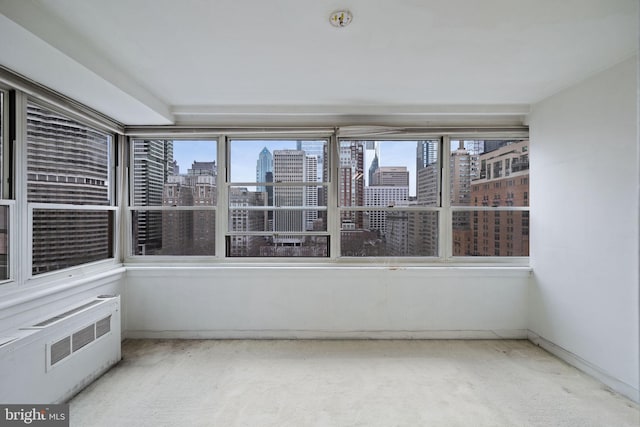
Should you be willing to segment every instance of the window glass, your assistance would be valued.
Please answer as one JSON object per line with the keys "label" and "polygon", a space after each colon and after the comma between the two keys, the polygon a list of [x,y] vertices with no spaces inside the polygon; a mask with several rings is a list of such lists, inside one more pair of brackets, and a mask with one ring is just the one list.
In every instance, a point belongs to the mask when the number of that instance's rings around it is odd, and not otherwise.
{"label": "window glass", "polygon": [[113,257],[113,211],[74,210],[62,209],[33,209],[33,223],[32,275],[39,274],[66,268]]}
{"label": "window glass", "polygon": [[[10,211],[9,206],[0,205],[0,281],[9,279],[10,275],[9,266],[9,219]],[[0,90],[0,183],[0,199],[5,198],[5,151],[7,147],[5,145],[6,135],[8,130],[6,120],[7,113],[6,106],[6,92]]]}
{"label": "window glass", "polygon": [[[30,101],[27,106],[27,202],[32,203],[50,204],[51,208],[35,207],[32,214],[32,273],[36,274],[53,271],[95,261],[113,257],[113,212],[107,209],[111,206],[111,161],[112,139],[111,135]],[[93,205],[103,209],[91,210],[66,207],[62,205]]]}
{"label": "window glass", "polygon": [[154,207],[158,210],[136,208],[132,213],[132,250],[135,255],[215,255],[215,230],[217,195],[217,140],[139,139],[134,139],[132,143],[133,155],[133,179],[132,204],[137,207]]}
{"label": "window glass", "polygon": [[307,257],[328,256],[328,236],[313,233],[328,231],[326,222],[328,181],[328,146],[326,140],[230,140],[229,145],[229,173],[231,184],[228,188],[229,218],[227,245],[227,256],[294,256]]}
{"label": "window glass", "polygon": [[4,280],[9,279],[10,270],[9,269],[9,217],[10,213],[9,206],[0,206],[0,280]]}
{"label": "window glass", "polygon": [[[514,140],[451,140],[450,175],[450,190],[451,204],[454,209],[452,213],[452,252],[454,256],[529,256],[529,210],[512,211],[504,208],[513,207],[528,207],[529,175],[528,140],[518,139]],[[483,207],[483,210],[456,210],[455,207]]]}
{"label": "window glass", "polygon": [[[382,141],[341,140],[339,150],[338,203],[340,207],[341,256],[438,256],[438,212],[425,209],[440,207],[440,183],[439,140],[408,141],[404,140]],[[372,209],[350,209],[348,207],[368,207]],[[402,210],[409,207],[415,210]]]}
{"label": "window glass", "polygon": [[68,204],[111,205],[111,163],[110,159],[112,140],[112,136],[29,101],[27,109],[27,196],[29,202]]}

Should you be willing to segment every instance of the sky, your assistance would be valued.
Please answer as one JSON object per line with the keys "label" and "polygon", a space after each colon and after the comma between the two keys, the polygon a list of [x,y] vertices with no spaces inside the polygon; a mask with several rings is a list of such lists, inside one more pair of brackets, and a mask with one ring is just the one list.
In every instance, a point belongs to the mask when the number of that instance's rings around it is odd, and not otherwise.
{"label": "sky", "polygon": [[[230,174],[232,182],[254,182],[256,174],[256,163],[260,152],[265,146],[272,152],[277,149],[296,149],[296,140],[286,141],[231,140],[231,155]],[[410,195],[415,196],[416,174],[416,141],[378,141],[379,153],[379,166],[405,166],[409,171]],[[187,141],[175,140],[174,145],[174,157],[180,168],[180,173],[186,173],[191,166],[194,160],[201,161],[216,161],[216,141]],[[368,182],[368,171],[374,156],[374,150],[366,150],[365,157],[365,178]]]}

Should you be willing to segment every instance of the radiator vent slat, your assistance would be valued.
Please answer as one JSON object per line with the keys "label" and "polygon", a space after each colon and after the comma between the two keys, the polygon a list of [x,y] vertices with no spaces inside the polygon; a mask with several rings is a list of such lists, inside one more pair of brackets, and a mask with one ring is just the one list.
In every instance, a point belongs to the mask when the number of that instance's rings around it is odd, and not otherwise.
{"label": "radiator vent slat", "polygon": [[90,302],[82,305],[73,309],[60,314],[43,321],[33,326],[36,327],[44,327],[78,312],[102,302],[101,300],[94,300]]}
{"label": "radiator vent slat", "polygon": [[109,315],[109,316],[96,322],[96,339],[110,332],[111,330],[111,315]]}
{"label": "radiator vent slat", "polygon": [[74,353],[91,342],[95,340],[95,324],[91,324],[77,332],[72,335],[72,350]]}
{"label": "radiator vent slat", "polygon": [[72,337],[68,336],[55,343],[51,345],[50,350],[50,364],[53,365],[60,361],[71,354],[71,338]]}

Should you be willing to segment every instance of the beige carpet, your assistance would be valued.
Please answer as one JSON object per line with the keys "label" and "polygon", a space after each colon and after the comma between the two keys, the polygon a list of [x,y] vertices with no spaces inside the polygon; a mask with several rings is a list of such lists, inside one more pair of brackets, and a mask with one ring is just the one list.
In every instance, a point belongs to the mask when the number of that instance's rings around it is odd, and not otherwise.
{"label": "beige carpet", "polygon": [[123,343],[123,362],[71,400],[71,426],[225,426],[545,426],[605,426],[640,426],[640,413],[637,405],[527,341],[360,341],[132,340]]}

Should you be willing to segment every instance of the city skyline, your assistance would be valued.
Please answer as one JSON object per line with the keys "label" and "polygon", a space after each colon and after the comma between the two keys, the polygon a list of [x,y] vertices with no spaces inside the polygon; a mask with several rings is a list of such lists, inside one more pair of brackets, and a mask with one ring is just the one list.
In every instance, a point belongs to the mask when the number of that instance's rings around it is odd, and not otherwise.
{"label": "city skyline", "polygon": [[[256,182],[256,163],[263,148],[267,147],[273,155],[273,150],[290,149],[296,150],[298,140],[232,140],[230,144],[230,182]],[[412,197],[416,196],[416,148],[417,140],[413,141],[377,141],[379,157],[379,167],[390,167],[405,166],[409,173],[409,195]],[[174,140],[173,158],[178,164],[181,173],[185,173],[194,161],[217,161],[216,140]],[[374,149],[365,149],[365,171],[368,171],[374,158]],[[368,173],[365,173],[365,186],[370,185]],[[255,190],[254,186],[249,188]]]}
{"label": "city skyline", "polygon": [[[418,212],[379,210],[391,206],[439,206],[441,164],[437,163],[440,144],[436,140],[416,141],[379,141],[341,140],[338,153],[339,162],[337,182],[340,207],[341,251],[342,256],[436,256],[439,245],[439,213],[430,211]],[[327,169],[318,167],[326,153],[325,140],[231,140],[228,150],[230,162],[227,166],[237,203],[247,206],[310,207],[307,211],[298,209],[252,210],[233,208],[230,227],[248,232],[277,232],[260,237],[238,234],[230,237],[230,256],[312,256],[327,256],[326,242],[313,237],[297,236],[291,232],[326,231],[327,217],[312,207],[327,204],[324,186],[273,186],[273,197],[259,190],[261,182],[320,182]],[[528,140],[463,140],[451,140],[449,166],[449,193],[452,206],[528,206]],[[455,211],[452,217],[452,248],[454,256],[508,256],[528,254],[528,212]],[[200,170],[206,168],[210,177],[207,186],[211,195],[216,194],[215,181],[217,166],[213,155],[216,141],[198,141],[191,144],[169,140],[165,141],[137,141],[143,144],[157,142],[165,146],[164,150],[150,148],[137,162],[159,176],[149,181],[161,183],[160,174],[164,174],[166,200],[163,205],[196,206],[195,197],[205,191],[186,175],[172,176],[177,161],[182,158],[182,171],[200,178]],[[162,212],[162,251],[187,254],[196,249],[189,246],[190,236],[211,243],[213,230],[210,226],[196,225],[196,218],[203,213],[179,214]],[[156,167],[152,160],[164,152],[167,167]],[[418,186],[418,197],[409,193],[409,187]],[[350,210],[351,206],[373,208],[369,210]],[[199,152],[209,156],[206,160],[197,158]],[[215,198],[206,197],[206,202],[215,204]],[[142,155],[141,146],[134,152]],[[136,177],[144,171],[138,167]],[[177,200],[178,192],[184,200]]]}

